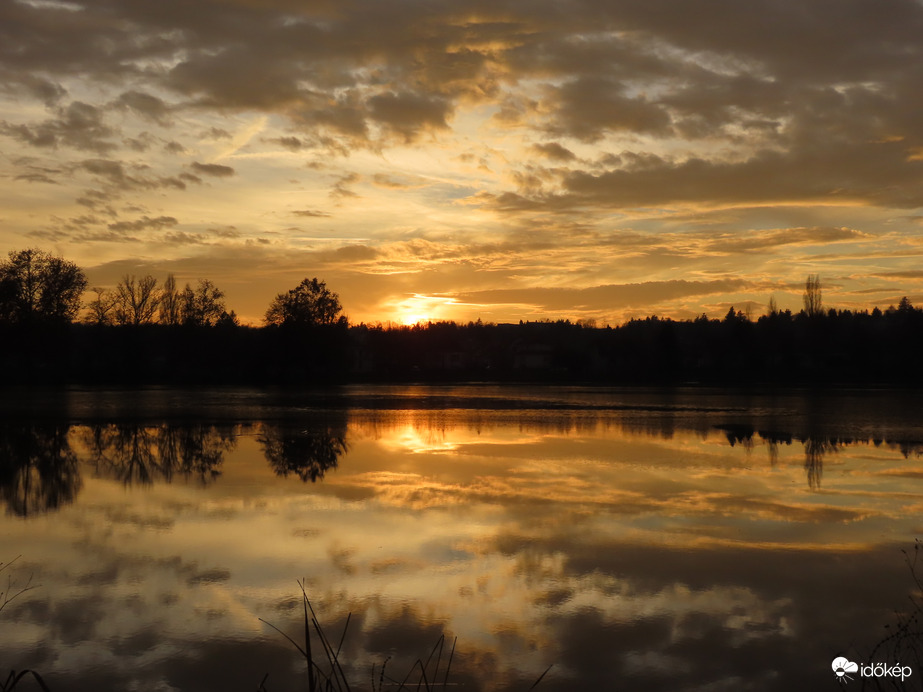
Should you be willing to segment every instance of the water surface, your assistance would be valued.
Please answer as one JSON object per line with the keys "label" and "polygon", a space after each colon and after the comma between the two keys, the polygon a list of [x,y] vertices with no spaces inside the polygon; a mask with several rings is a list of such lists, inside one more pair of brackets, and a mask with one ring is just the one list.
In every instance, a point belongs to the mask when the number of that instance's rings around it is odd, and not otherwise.
{"label": "water surface", "polygon": [[299,637],[302,577],[320,620],[337,639],[351,613],[343,654],[355,689],[371,689],[370,666],[383,662],[399,678],[444,635],[459,638],[450,680],[470,690],[525,690],[551,664],[538,689],[809,689],[836,684],[829,662],[840,654],[862,662],[885,635],[914,585],[900,549],[911,550],[923,524],[920,397],[885,391],[744,394],[712,390],[481,387],[356,387],[312,393],[237,389],[116,391],[6,392],[0,433],[0,561],[23,556],[7,569],[15,591],[32,575],[32,588],[0,611],[0,667],[38,670],[55,690],[255,690],[265,675],[268,690],[304,689],[304,670],[293,647],[260,619]]}

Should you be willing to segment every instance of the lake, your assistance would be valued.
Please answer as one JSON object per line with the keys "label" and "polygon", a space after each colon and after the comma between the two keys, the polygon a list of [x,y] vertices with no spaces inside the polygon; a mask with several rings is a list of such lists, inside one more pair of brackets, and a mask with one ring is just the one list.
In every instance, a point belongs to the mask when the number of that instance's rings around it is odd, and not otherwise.
{"label": "lake", "polygon": [[347,387],[311,392],[254,389],[4,390],[0,428],[1,601],[28,587],[0,610],[0,671],[35,669],[54,692],[92,690],[195,691],[307,689],[304,659],[277,629],[304,645],[303,585],[321,627],[336,646],[353,690],[389,689],[444,641],[438,679],[441,684],[452,643],[457,640],[447,681],[464,690],[527,690],[548,669],[536,690],[777,690],[831,688],[839,679],[830,664],[839,655],[860,664],[909,665],[914,686],[923,680],[923,645],[900,631],[901,618],[913,615],[915,540],[923,534],[923,396],[901,391],[746,392],[706,389],[481,386]]}

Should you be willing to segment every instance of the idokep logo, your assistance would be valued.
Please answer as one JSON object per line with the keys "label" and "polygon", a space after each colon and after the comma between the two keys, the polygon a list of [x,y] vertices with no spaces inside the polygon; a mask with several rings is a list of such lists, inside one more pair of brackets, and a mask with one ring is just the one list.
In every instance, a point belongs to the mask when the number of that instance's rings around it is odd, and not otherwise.
{"label": "idokep logo", "polygon": [[902,682],[913,673],[911,667],[898,664],[891,666],[885,663],[859,664],[850,661],[844,657],[836,657],[832,663],[832,668],[838,680],[844,684],[854,679],[850,674],[858,673],[863,678],[899,678]]}
{"label": "idokep logo", "polygon": [[832,668],[839,681],[844,683],[853,679],[848,673],[856,673],[859,668],[858,664],[849,661],[843,657],[836,657],[832,663]]}

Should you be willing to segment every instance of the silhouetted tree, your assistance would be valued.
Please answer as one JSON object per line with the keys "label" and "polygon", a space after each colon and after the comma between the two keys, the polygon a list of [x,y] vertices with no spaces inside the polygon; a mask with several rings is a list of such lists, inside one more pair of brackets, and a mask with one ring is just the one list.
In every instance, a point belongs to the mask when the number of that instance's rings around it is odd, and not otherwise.
{"label": "silhouetted tree", "polygon": [[179,305],[181,323],[199,326],[214,326],[226,312],[223,292],[219,289],[209,280],[200,279],[194,290],[188,283],[180,297]]}
{"label": "silhouetted tree", "polygon": [[803,297],[804,311],[807,316],[813,318],[823,315],[821,282],[818,275],[814,274],[807,277]]}
{"label": "silhouetted tree", "polygon": [[240,326],[239,318],[234,310],[229,311],[231,312],[224,311],[221,315],[215,325],[222,328],[235,327]]}
{"label": "silhouetted tree", "polygon": [[0,263],[0,321],[12,323],[51,322],[69,322],[75,318],[80,308],[80,301],[87,284],[86,277],[76,264],[37,249],[28,249],[9,253],[9,259]]}
{"label": "silhouetted tree", "polygon": [[116,286],[114,316],[116,323],[124,325],[138,325],[152,322],[157,310],[160,298],[156,290],[157,280],[150,274],[136,280],[135,275],[125,275]]}
{"label": "silhouetted tree", "polygon": [[335,324],[340,321],[345,321],[345,317],[340,315],[342,308],[337,294],[327,289],[325,282],[306,278],[295,288],[286,293],[278,294],[266,312],[265,320],[268,325],[310,326]]}
{"label": "silhouetted tree", "polygon": [[95,287],[91,290],[95,293],[96,298],[88,303],[87,307],[88,311],[86,319],[89,323],[99,325],[108,325],[112,323],[114,318],[115,298],[111,292],[103,288]]}
{"label": "silhouetted tree", "polygon": [[163,285],[160,296],[159,315],[159,323],[169,325],[176,325],[180,323],[180,295],[176,288],[176,282],[173,274],[169,274]]}
{"label": "silhouetted tree", "polygon": [[774,296],[771,296],[768,305],[768,316],[776,316],[779,312],[777,304]]}

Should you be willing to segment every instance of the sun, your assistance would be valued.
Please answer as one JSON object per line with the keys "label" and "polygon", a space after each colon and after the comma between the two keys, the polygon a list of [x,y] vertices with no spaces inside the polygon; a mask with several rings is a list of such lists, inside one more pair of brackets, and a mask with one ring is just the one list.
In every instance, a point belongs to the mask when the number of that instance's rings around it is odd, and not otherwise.
{"label": "sun", "polygon": [[404,325],[412,325],[452,318],[445,313],[457,304],[454,299],[441,296],[431,296],[419,294],[413,294],[394,305],[394,313],[398,321]]}
{"label": "sun", "polygon": [[420,313],[421,314],[413,313],[404,313],[400,319],[401,323],[406,326],[410,326],[431,321],[433,320],[427,315]]}

